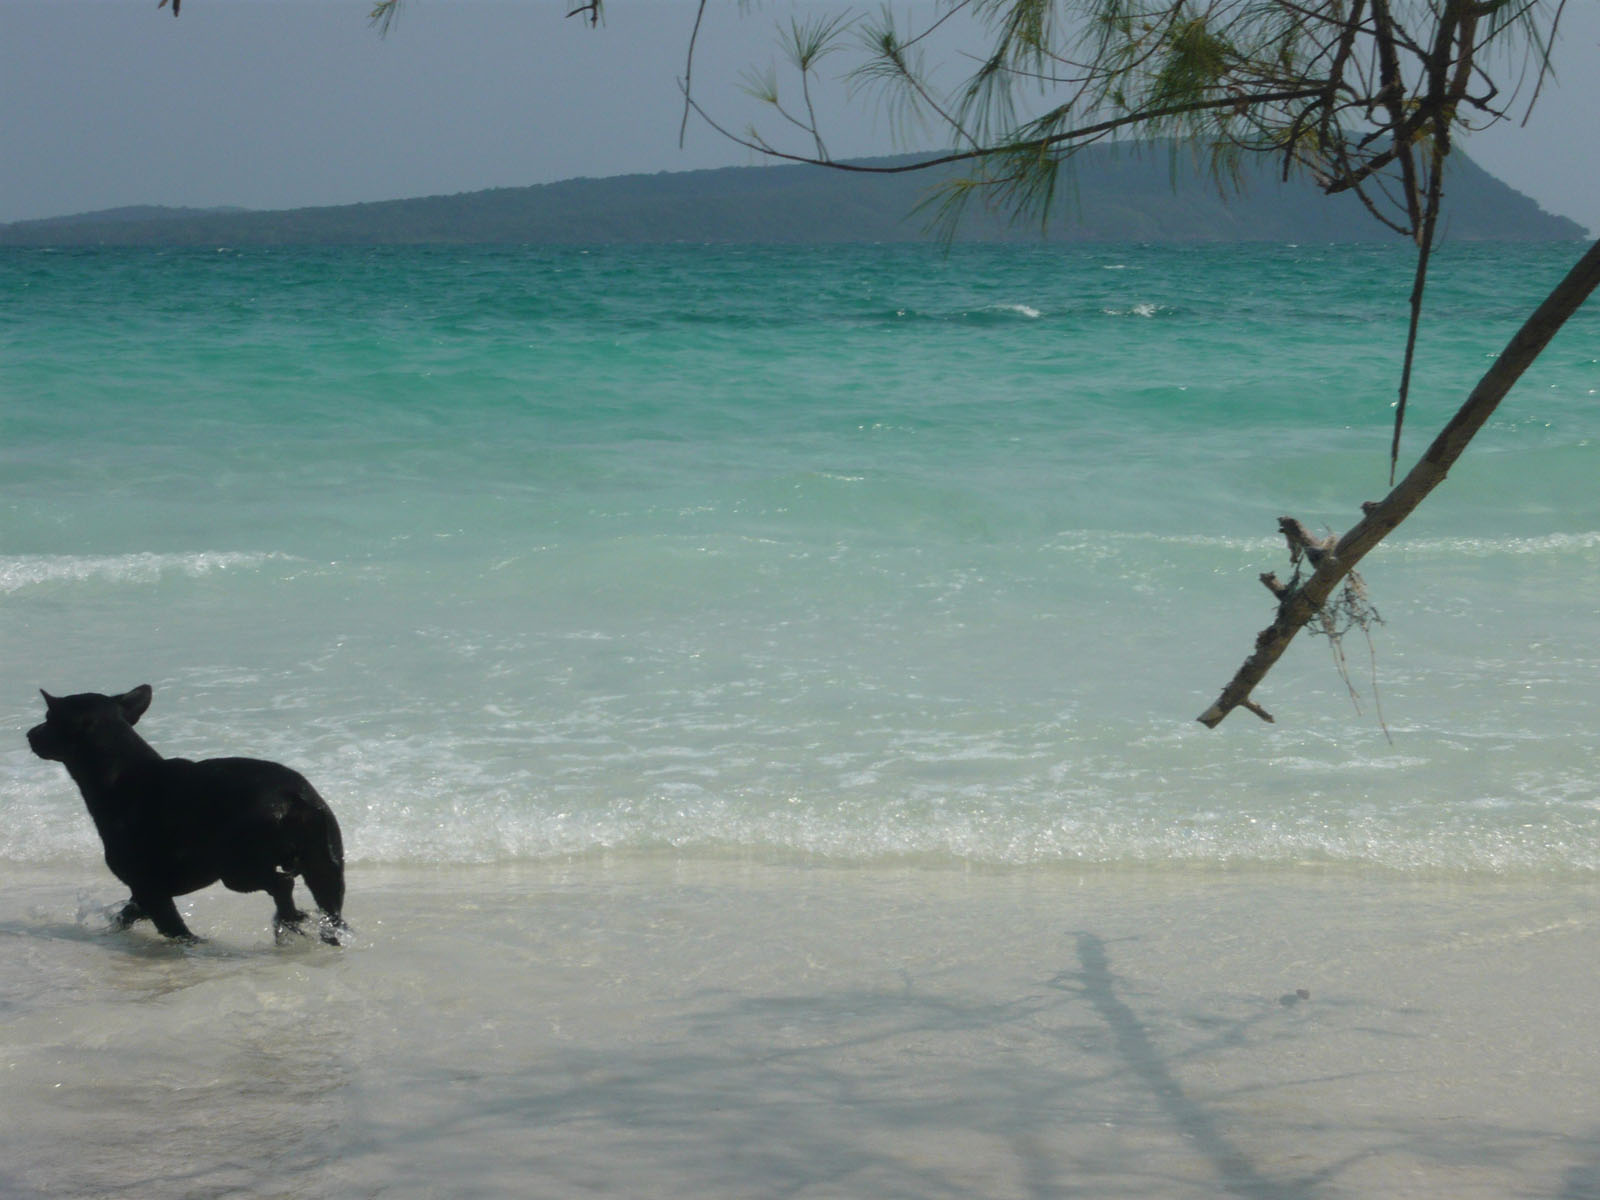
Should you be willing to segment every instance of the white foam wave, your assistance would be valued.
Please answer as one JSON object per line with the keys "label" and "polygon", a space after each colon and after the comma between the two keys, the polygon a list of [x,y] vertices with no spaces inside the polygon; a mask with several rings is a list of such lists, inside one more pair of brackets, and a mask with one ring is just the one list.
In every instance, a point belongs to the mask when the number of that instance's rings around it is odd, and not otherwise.
{"label": "white foam wave", "polygon": [[1028,305],[1019,303],[1001,304],[994,306],[993,311],[1012,313],[1031,320],[1037,319],[1042,315],[1040,310]]}
{"label": "white foam wave", "polygon": [[1552,534],[1529,537],[1483,538],[1445,538],[1424,540],[1396,547],[1406,552],[1441,557],[1483,558],[1501,556],[1531,556],[1600,551],[1600,531],[1587,532]]}
{"label": "white foam wave", "polygon": [[[1533,556],[1600,552],[1600,531],[1541,535],[1529,537],[1437,538],[1405,542],[1403,535],[1372,550],[1373,555],[1401,554],[1443,558],[1487,558],[1503,556]],[[1102,551],[1112,546],[1136,544],[1215,549],[1252,553],[1282,548],[1282,537],[1263,536],[1249,537],[1193,533],[1174,534],[1137,531],[1060,530],[1046,548],[1061,551]]]}
{"label": "white foam wave", "polygon": [[1137,531],[1061,530],[1045,549],[1068,552],[1103,552],[1115,546],[1150,545],[1190,548],[1206,548],[1247,553],[1259,553],[1283,546],[1282,537],[1242,537],[1206,534],[1171,534]]}
{"label": "white foam wave", "polygon": [[271,562],[295,561],[292,556],[274,552],[194,552],[161,554],[145,552],[131,554],[96,556],[53,555],[25,555],[0,558],[0,594],[8,594],[35,587],[88,582],[94,580],[116,583],[153,583],[169,573],[198,577],[221,571],[253,570]]}

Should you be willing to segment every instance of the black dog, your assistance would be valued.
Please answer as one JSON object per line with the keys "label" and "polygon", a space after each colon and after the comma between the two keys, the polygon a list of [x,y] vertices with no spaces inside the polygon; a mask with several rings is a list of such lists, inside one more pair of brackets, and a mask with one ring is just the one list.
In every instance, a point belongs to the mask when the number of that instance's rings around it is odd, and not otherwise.
{"label": "black dog", "polygon": [[344,888],[342,835],[332,811],[302,775],[277,763],[238,757],[195,761],[163,758],[132,728],[151,703],[152,689],[144,684],[118,697],[89,693],[57,698],[45,693],[46,721],[27,732],[30,746],[39,757],[63,763],[78,786],[104,844],[106,864],[133,892],[115,922],[121,930],[146,917],[168,938],[197,942],[177,911],[173,899],[219,881],[236,892],[266,891],[276,903],[274,930],[280,942],[288,931],[303,932],[307,915],[293,903],[294,875],[302,875],[321,911],[321,940],[338,945],[338,932],[347,928],[341,916]]}

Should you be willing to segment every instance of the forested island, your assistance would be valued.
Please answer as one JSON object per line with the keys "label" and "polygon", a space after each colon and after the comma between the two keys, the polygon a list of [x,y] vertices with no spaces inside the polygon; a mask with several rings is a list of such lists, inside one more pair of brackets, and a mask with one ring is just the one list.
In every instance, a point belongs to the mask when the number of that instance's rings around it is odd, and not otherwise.
{"label": "forested island", "polygon": [[[758,166],[594,178],[411,199],[275,211],[136,207],[0,225],[0,246],[211,246],[469,244],[770,243],[823,244],[934,241],[937,188],[960,175],[960,165],[901,174],[857,173],[803,165]],[[1326,198],[1306,179],[1279,180],[1275,162],[1247,161],[1238,189],[1218,187],[1185,152],[1100,146],[1085,150],[1064,179],[1047,224],[1035,219],[1017,223],[977,202],[969,204],[955,232],[959,241],[1152,242],[1362,242],[1393,239],[1352,194]],[[1532,241],[1577,239],[1586,233],[1575,221],[1551,214],[1458,153],[1449,160],[1444,238],[1451,241]],[[875,159],[878,166],[909,160]]]}

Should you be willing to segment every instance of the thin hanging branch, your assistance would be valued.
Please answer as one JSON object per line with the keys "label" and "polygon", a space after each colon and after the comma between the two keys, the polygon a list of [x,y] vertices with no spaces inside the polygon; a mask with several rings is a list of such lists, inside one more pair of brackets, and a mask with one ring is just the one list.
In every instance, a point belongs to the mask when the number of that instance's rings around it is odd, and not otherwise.
{"label": "thin hanging branch", "polygon": [[1392,488],[1396,476],[1400,445],[1407,408],[1428,272],[1442,198],[1442,179],[1444,163],[1444,151],[1436,139],[1428,174],[1428,185],[1421,227],[1417,235],[1418,252],[1409,304],[1409,316],[1391,445],[1389,483]]}
{"label": "thin hanging branch", "polygon": [[699,0],[688,43],[685,59],[684,75],[680,84],[685,100],[681,121],[678,141],[680,149],[684,146],[691,109],[689,98],[692,94],[692,77],[697,43],[708,0]]}

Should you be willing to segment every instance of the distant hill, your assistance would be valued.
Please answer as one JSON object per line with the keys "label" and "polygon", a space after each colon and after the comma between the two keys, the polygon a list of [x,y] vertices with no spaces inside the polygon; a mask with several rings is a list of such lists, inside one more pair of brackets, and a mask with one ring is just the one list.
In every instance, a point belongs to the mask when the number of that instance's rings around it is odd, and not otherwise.
{"label": "distant hill", "polygon": [[[404,200],[275,211],[128,208],[0,225],[0,245],[59,246],[109,245],[206,246],[553,243],[831,243],[931,240],[928,211],[917,212],[938,184],[960,174],[955,168],[895,175],[858,174],[802,165],[770,165],[589,179]],[[1056,242],[1360,242],[1393,238],[1352,196],[1325,197],[1306,181],[1279,182],[1269,162],[1250,166],[1242,193],[1225,195],[1181,154],[1103,146],[1084,151],[1068,176],[1045,236]],[[1581,225],[1549,213],[1457,153],[1448,174],[1444,236],[1451,241],[1539,241],[1583,238]],[[974,205],[957,233],[961,241],[1039,240],[1038,221],[1015,225]]]}

